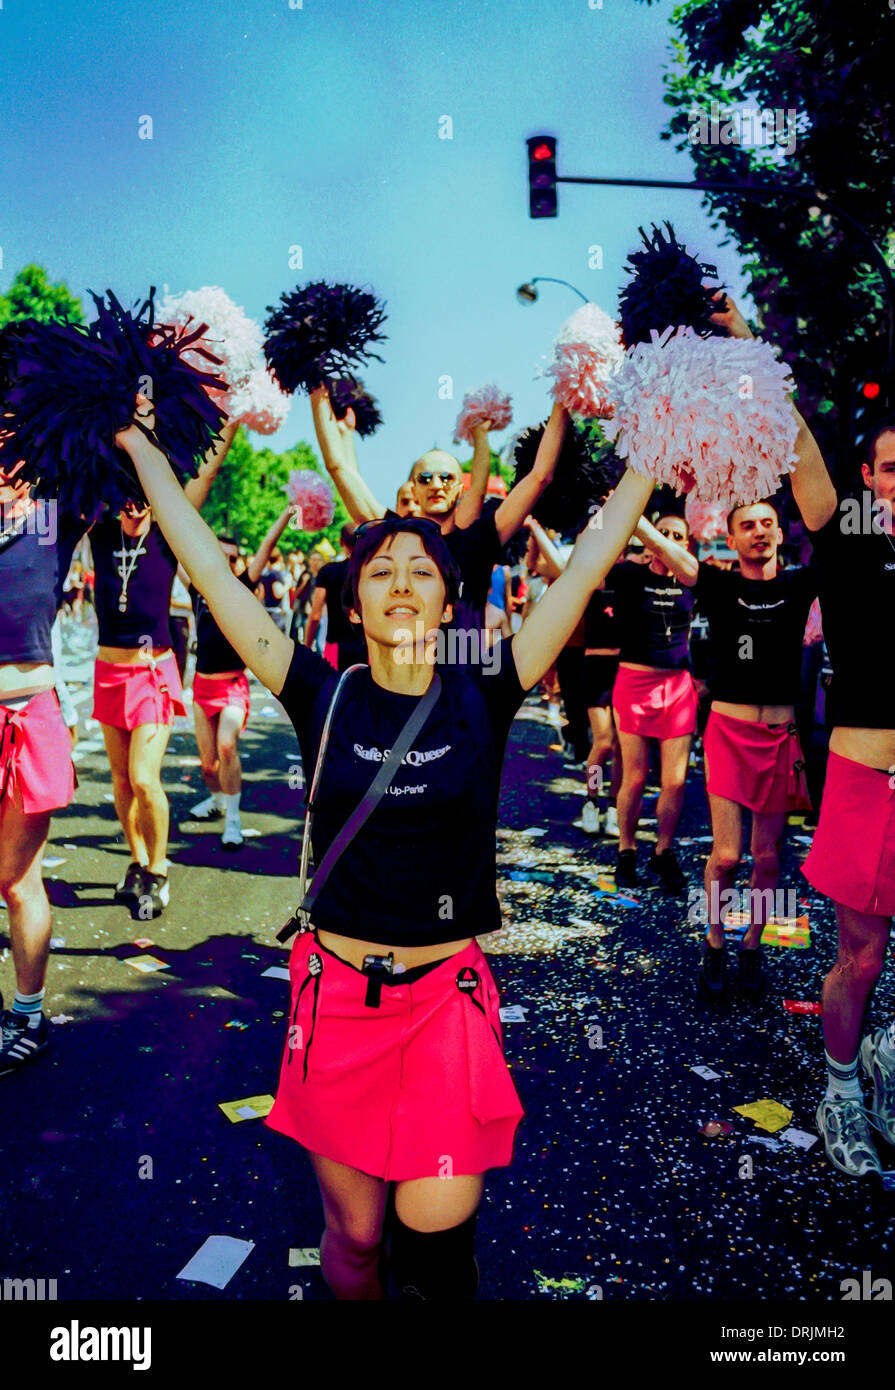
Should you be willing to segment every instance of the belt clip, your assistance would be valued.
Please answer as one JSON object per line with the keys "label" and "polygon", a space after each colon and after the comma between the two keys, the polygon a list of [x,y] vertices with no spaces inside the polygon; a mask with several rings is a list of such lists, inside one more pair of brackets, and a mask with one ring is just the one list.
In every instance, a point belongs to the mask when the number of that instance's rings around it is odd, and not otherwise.
{"label": "belt clip", "polygon": [[387,956],[369,954],[364,957],[362,972],[368,979],[365,1001],[365,1007],[379,1008],[381,1001],[381,989],[385,979],[393,974],[394,962],[394,952],[389,952]]}

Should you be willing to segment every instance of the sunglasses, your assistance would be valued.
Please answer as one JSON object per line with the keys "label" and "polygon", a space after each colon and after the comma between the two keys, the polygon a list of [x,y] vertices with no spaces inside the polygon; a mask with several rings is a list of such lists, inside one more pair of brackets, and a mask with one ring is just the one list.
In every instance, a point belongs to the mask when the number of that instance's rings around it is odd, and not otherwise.
{"label": "sunglasses", "polygon": [[411,516],[403,517],[389,510],[383,517],[363,521],[355,527],[354,534],[355,539],[370,532],[377,527],[384,527],[391,532],[404,531],[414,531],[442,536],[441,526],[436,522],[428,518]]}
{"label": "sunglasses", "polygon": [[447,485],[459,481],[453,473],[436,473],[425,471],[416,475],[415,481],[427,486],[435,479],[439,480],[442,484]]}

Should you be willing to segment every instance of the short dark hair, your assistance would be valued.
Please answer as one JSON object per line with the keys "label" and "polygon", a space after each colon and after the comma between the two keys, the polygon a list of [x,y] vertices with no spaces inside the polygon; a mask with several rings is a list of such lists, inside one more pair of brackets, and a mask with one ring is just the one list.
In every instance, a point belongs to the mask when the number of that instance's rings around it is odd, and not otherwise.
{"label": "short dark hair", "polygon": [[864,459],[871,471],[875,472],[877,444],[882,436],[888,433],[895,433],[895,419],[890,419],[879,425],[866,441],[864,447]]}
{"label": "short dark hair", "polygon": [[779,525],[779,517],[776,507],[771,497],[766,497],[747,503],[740,502],[735,504],[728,513],[727,518],[727,529],[729,534],[731,530],[732,520],[737,511],[756,505],[767,505],[772,509],[777,517]]}
{"label": "short dark hair", "polygon": [[652,523],[657,529],[660,522],[664,520],[676,520],[680,521],[685,525],[688,535],[690,530],[689,524],[685,515],[679,512],[672,510],[663,510],[661,508],[653,512]]}
{"label": "short dark hair", "polygon": [[341,527],[340,536],[340,541],[343,546],[349,550],[353,548],[355,541],[355,523],[349,522]]}
{"label": "short dark hair", "polygon": [[423,518],[401,517],[388,511],[379,525],[370,525],[355,535],[355,543],[348,561],[348,569],[342,592],[342,606],[347,615],[353,609],[359,614],[358,584],[363,567],[380,549],[384,541],[401,533],[411,533],[419,538],[427,555],[434,561],[445,585],[445,603],[455,604],[460,594],[462,577],[437,524]]}

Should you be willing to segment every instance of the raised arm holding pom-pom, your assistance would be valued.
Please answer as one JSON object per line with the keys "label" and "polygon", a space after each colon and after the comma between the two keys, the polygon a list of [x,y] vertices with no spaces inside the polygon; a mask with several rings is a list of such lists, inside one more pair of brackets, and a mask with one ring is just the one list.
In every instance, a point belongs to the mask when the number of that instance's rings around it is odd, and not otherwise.
{"label": "raised arm holding pom-pom", "polygon": [[352,463],[353,438],[347,451],[344,435],[352,433],[351,426],[346,423],[350,414],[353,418],[353,412],[349,411],[344,421],[338,421],[335,416],[326,387],[322,386],[311,392],[310,398],[315,429],[326,469],[333,481],[352,519],[357,523],[383,516],[385,510],[372,493],[357,469],[356,460]]}
{"label": "raised arm holding pom-pom", "polygon": [[[792,410],[798,424],[798,433],[795,444],[798,460],[795,470],[791,475],[793,495],[808,531],[816,531],[825,525],[835,510],[837,502],[835,489],[818,445],[806,422],[793,403]],[[724,302],[725,308],[712,316],[712,321],[726,328],[731,337],[750,338],[754,336],[733,300],[720,291],[713,297]]]}
{"label": "raised arm holding pom-pom", "polygon": [[134,423],[115,435],[115,443],[130,456],[158,526],[206,602],[222,632],[252,672],[275,695],[281,690],[293,652],[293,644],[279,629],[256,598],[232,572],[217,537],[188,500],[167,459],[143,430],[155,426],[151,404],[138,397],[137,415],[143,428]]}
{"label": "raised arm holding pom-pom", "polygon": [[488,478],[490,473],[490,452],[488,435],[491,425],[490,419],[473,426],[474,452],[470,473],[470,486],[460,499],[454,512],[454,525],[461,528],[469,526],[481,513],[482,505],[486,494]]}

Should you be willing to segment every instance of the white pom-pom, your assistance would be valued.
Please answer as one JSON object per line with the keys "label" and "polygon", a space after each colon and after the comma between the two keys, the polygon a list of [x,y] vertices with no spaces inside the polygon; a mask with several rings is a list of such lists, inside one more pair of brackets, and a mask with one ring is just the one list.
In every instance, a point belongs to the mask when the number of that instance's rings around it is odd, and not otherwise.
{"label": "white pom-pom", "polygon": [[283,393],[270,372],[263,366],[259,365],[242,384],[231,392],[229,413],[247,429],[262,435],[274,434],[284,423],[291,407],[291,398]]}
{"label": "white pom-pom", "polygon": [[265,364],[263,353],[263,336],[260,328],[220,287],[206,286],[194,291],[187,291],[179,295],[167,295],[156,307],[156,323],[195,327],[205,322],[209,330],[193,347],[184,351],[183,357],[202,370],[209,370],[208,361],[195,349],[205,348],[223,361],[216,371],[229,382],[230,391],[222,395],[215,393],[222,406],[230,415],[233,393],[245,385],[254,371]]}
{"label": "white pom-pom", "polygon": [[808,613],[803,641],[803,645],[808,646],[823,639],[822,617],[819,600],[815,598]]}
{"label": "white pom-pom", "polygon": [[650,343],[638,344],[629,349],[609,383],[609,404],[615,416],[604,425],[605,436],[615,444],[616,453],[635,471],[679,492],[691,489],[702,502],[731,499],[752,503],[777,491],[782,475],[793,471],[797,426],[788,397],[794,387],[788,366],[777,359],[773,347],[759,340],[699,336],[686,327],[653,334]]}
{"label": "white pom-pom", "polygon": [[307,532],[322,530],[331,524],[335,510],[335,501],[332,489],[325,478],[312,469],[291,471],[286,486],[286,493],[291,504],[299,506],[300,512],[296,525],[298,529]]}
{"label": "white pom-pom", "polygon": [[571,414],[588,417],[605,417],[610,409],[607,398],[607,380],[623,357],[618,326],[596,303],[585,303],[564,322],[554,342],[554,358],[539,374],[554,377],[553,396]]}
{"label": "white pom-pom", "polygon": [[473,427],[490,420],[491,431],[500,432],[511,423],[512,415],[511,397],[497,388],[495,384],[487,384],[476,391],[465,394],[455,428],[454,442],[474,445]]}

